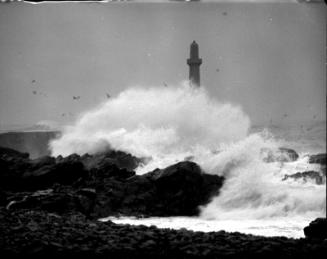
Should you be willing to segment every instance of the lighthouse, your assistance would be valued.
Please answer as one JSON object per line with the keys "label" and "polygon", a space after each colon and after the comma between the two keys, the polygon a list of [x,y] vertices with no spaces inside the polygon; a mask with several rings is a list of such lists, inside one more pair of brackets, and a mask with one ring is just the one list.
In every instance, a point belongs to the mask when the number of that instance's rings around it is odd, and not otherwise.
{"label": "lighthouse", "polygon": [[189,66],[189,79],[191,86],[194,86],[199,87],[200,85],[200,66],[202,63],[202,59],[199,58],[199,49],[198,44],[194,41],[193,41],[190,46],[190,57],[191,58],[187,59],[187,63]]}

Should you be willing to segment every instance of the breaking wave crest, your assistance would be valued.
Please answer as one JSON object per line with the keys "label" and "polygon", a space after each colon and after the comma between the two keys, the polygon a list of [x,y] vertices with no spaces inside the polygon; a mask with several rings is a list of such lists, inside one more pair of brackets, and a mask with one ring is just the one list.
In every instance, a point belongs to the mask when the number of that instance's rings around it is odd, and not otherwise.
{"label": "breaking wave crest", "polygon": [[300,216],[311,218],[322,216],[325,214],[325,185],[318,185],[313,181],[294,180],[294,179],[285,180],[283,176],[293,174],[300,171],[311,170],[320,171],[319,165],[308,165],[308,157],[301,157],[298,161],[285,163],[277,161],[270,163],[264,162],[265,155],[262,151],[268,148],[277,154],[279,144],[268,134],[262,134],[252,134],[245,139],[231,146],[220,154],[210,158],[210,163],[204,162],[209,168],[206,171],[223,175],[226,179],[219,196],[215,197],[208,205],[202,208],[201,217],[208,219],[258,219],[275,217],[275,218],[292,216],[293,217]]}

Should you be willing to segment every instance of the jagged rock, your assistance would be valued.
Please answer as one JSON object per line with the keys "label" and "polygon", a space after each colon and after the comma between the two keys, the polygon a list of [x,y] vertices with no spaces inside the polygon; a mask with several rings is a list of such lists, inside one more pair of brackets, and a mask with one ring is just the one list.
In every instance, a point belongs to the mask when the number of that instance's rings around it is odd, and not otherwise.
{"label": "jagged rock", "polygon": [[169,216],[173,215],[186,216],[193,216],[198,214],[198,207],[209,202],[212,197],[218,193],[223,181],[222,177],[202,173],[198,165],[192,162],[184,161],[161,170],[158,169],[152,172],[140,176],[136,175],[125,180],[118,181],[118,179],[102,182],[102,188],[104,191],[99,194],[97,198],[97,203],[95,207],[95,214],[99,217],[114,215],[153,216]]}
{"label": "jagged rock", "polygon": [[[283,162],[296,161],[299,157],[299,156],[295,150],[288,148],[281,147],[280,149],[279,147],[280,154],[281,152],[281,159],[286,161]],[[285,153],[286,157],[283,156]]]}
{"label": "jagged rock", "polygon": [[281,180],[286,180],[289,178],[298,179],[302,179],[306,182],[310,179],[314,180],[316,184],[320,185],[324,183],[323,178],[323,177],[319,172],[313,171],[306,171],[304,172],[298,172],[294,174],[290,175],[285,175],[283,179]]}
{"label": "jagged rock", "polygon": [[326,153],[320,153],[322,154],[311,155],[309,158],[309,163],[314,163],[322,165],[326,165]]}
{"label": "jagged rock", "polygon": [[30,162],[29,164],[28,154],[21,153],[7,148],[1,148],[0,163],[0,188],[14,190],[22,190],[22,181],[21,181],[23,173],[30,168]]}
{"label": "jagged rock", "polygon": [[[199,206],[208,203],[213,196],[217,194],[223,182],[223,178],[218,176],[204,174],[198,165],[189,161],[184,161],[160,170],[156,170],[147,174],[139,176],[132,170],[136,168],[141,160],[130,155],[119,151],[112,151],[102,154],[81,156],[74,154],[67,157],[45,157],[33,160],[19,158],[15,158],[15,154],[9,158],[0,159],[5,170],[0,175],[0,189],[6,192],[18,192],[18,196],[11,197],[6,194],[1,204],[7,203],[7,208],[36,208],[61,213],[69,211],[78,211],[96,217],[102,217],[111,215],[156,216],[190,216],[197,215]],[[46,195],[36,194],[30,194],[34,191],[51,188],[55,191]]]}
{"label": "jagged rock", "polygon": [[60,187],[56,190],[50,189],[29,193],[14,195],[9,198],[9,202],[5,209],[9,210],[26,209],[40,210],[62,214],[63,213],[74,212],[78,212],[88,216],[92,213],[95,202],[96,195],[95,190],[86,188],[76,191],[69,187],[61,188]]}
{"label": "jagged rock", "polygon": [[136,168],[140,160],[137,158],[119,151],[111,151],[104,154],[99,154],[94,156],[86,155],[82,157],[76,154],[65,157],[58,156],[57,158],[47,156],[32,160],[28,159],[28,154],[23,154],[17,151],[6,148],[0,148],[0,166],[1,170],[0,177],[0,188],[12,190],[34,190],[51,187],[54,183],[71,184],[79,180],[84,179],[89,176],[100,180],[107,177],[118,177],[127,178],[136,174],[131,170]]}
{"label": "jagged rock", "polygon": [[326,239],[327,237],[327,219],[325,218],[317,218],[309,224],[310,225],[304,228],[304,233],[307,238],[318,239]]}
{"label": "jagged rock", "polygon": [[90,155],[86,154],[81,157],[81,159],[84,164],[88,169],[95,168],[100,169],[105,167],[109,165],[115,165],[120,169],[125,169],[129,171],[132,171],[136,169],[142,160],[142,159],[135,157],[130,154],[125,153],[121,151],[109,150],[108,151],[101,153]]}
{"label": "jagged rock", "polygon": [[44,156],[33,160],[31,160],[31,163],[30,161],[32,167],[37,168],[41,168],[39,167],[54,165],[56,163],[56,159],[53,157],[48,156]]}
{"label": "jagged rock", "polygon": [[87,188],[83,188],[77,192],[77,199],[75,199],[78,203],[78,211],[88,216],[89,216],[93,213],[96,199],[97,194],[95,189]]}
{"label": "jagged rock", "polygon": [[31,190],[35,190],[40,188],[44,188],[51,187],[55,183],[67,184],[71,184],[81,178],[85,178],[87,176],[87,172],[84,167],[84,166],[81,162],[68,159],[66,161],[65,159],[58,163],[50,165],[46,165],[34,168],[34,170],[30,170],[23,174],[22,178],[25,182],[26,188]]}
{"label": "jagged rock", "polygon": [[223,178],[218,176],[204,174],[198,165],[193,162],[184,161],[160,170],[156,170],[148,175],[153,180],[157,190],[157,194],[160,200],[161,199],[166,211],[167,215],[198,215],[198,206],[201,205],[206,204],[212,196],[217,195],[220,188],[222,186]]}
{"label": "jagged rock", "polygon": [[268,163],[275,162],[291,162],[296,161],[299,157],[299,156],[295,150],[287,148],[281,147],[276,151],[274,152],[273,150],[267,149],[266,148],[261,150],[261,152],[263,155],[263,160]]}
{"label": "jagged rock", "polygon": [[112,177],[123,178],[123,179],[128,178],[135,175],[135,171],[130,171],[124,168],[120,168],[110,160],[106,159],[104,159],[104,160],[98,163],[97,165],[90,169],[91,175],[94,177],[99,179],[104,178]]}

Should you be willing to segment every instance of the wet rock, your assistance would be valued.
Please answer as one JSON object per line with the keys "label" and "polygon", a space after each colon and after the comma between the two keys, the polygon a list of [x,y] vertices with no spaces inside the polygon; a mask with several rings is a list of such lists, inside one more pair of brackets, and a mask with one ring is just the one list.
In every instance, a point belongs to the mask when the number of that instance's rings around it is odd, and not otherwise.
{"label": "wet rock", "polygon": [[313,163],[322,165],[326,165],[326,153],[320,153],[322,154],[311,155],[309,158],[309,163]]}
{"label": "wet rock", "polygon": [[[281,155],[281,160],[286,160],[283,162],[296,161],[299,157],[299,156],[295,150],[288,148],[281,147],[280,149],[279,147],[279,151]],[[286,157],[284,156],[285,154],[286,156]]]}
{"label": "wet rock", "polygon": [[6,148],[1,148],[0,153],[1,151],[0,160],[0,189],[16,189],[18,190],[22,188],[22,176],[24,172],[30,168],[29,160],[28,155]]}
{"label": "wet rock", "polygon": [[161,170],[157,169],[152,172],[140,176],[136,175],[124,180],[120,180],[117,178],[104,180],[101,187],[100,182],[97,186],[98,194],[94,214],[99,217],[114,215],[151,216],[168,216],[175,215],[184,216],[197,215],[199,206],[208,203],[213,196],[217,194],[223,182],[223,178],[218,176],[204,174],[201,170],[198,165],[192,162],[184,161]]}
{"label": "wet rock", "polygon": [[32,169],[34,166],[36,169],[44,166],[50,166],[55,164],[56,163],[56,159],[53,157],[48,156],[44,156],[33,160],[30,161]]}
{"label": "wet rock", "polygon": [[130,171],[124,168],[121,169],[116,165],[111,162],[113,161],[109,161],[105,159],[104,161],[98,163],[96,167],[90,169],[91,174],[94,179],[94,180],[99,179],[108,178],[112,177],[125,179],[131,177],[135,175],[135,171]]}
{"label": "wet rock", "polygon": [[77,192],[77,198],[74,199],[77,200],[78,204],[78,211],[79,211],[84,214],[84,215],[89,216],[93,213],[97,195],[96,196],[96,191],[95,189],[87,188],[83,188]]}
{"label": "wet rock", "polygon": [[35,190],[40,188],[44,188],[51,187],[54,183],[67,184],[71,184],[80,178],[83,178],[87,176],[87,172],[84,167],[84,166],[81,162],[68,159],[64,159],[64,160],[60,162],[55,164],[45,165],[40,165],[40,167],[36,166],[32,169],[23,174],[22,180],[25,181],[26,188],[31,190]]}
{"label": "wet rock", "polygon": [[261,150],[261,152],[263,156],[263,160],[268,163],[275,162],[291,162],[296,161],[299,157],[299,156],[295,150],[289,148],[281,147],[276,151],[274,151],[266,148]]}
{"label": "wet rock", "polygon": [[58,162],[54,158],[48,157],[43,157],[35,160],[31,160],[27,158],[21,153],[7,149],[7,153],[3,154],[0,158],[0,188],[7,190],[18,191],[42,189],[50,187],[55,183],[70,184],[82,177],[85,177],[87,173],[83,165],[80,161],[71,159],[71,157],[65,158]]}
{"label": "wet rock", "polygon": [[317,218],[309,224],[310,225],[304,228],[304,233],[307,238],[316,239],[322,239],[322,240],[327,238],[327,219],[325,218]]}
{"label": "wet rock", "polygon": [[298,172],[294,174],[290,175],[285,175],[283,179],[281,180],[286,180],[290,178],[296,180],[301,179],[305,182],[310,181],[308,180],[312,180],[318,185],[320,185],[324,183],[324,179],[321,173],[314,171],[306,171],[304,172]]}
{"label": "wet rock", "polygon": [[198,215],[198,206],[206,204],[212,196],[217,195],[220,188],[223,182],[223,178],[218,176],[204,174],[196,163],[188,161],[184,161],[160,170],[156,170],[144,176],[153,180],[156,187],[157,196],[160,200],[166,215]]}
{"label": "wet rock", "polygon": [[104,168],[109,165],[115,165],[120,169],[126,169],[127,171],[131,171],[135,170],[142,161],[142,159],[135,157],[130,154],[121,151],[109,150],[108,151],[101,153],[90,155],[86,154],[82,156],[82,160],[87,169],[95,168],[100,170]]}
{"label": "wet rock", "polygon": [[[70,211],[78,211],[88,216],[101,217],[112,215],[157,216],[189,216],[198,215],[198,206],[207,204],[213,196],[218,194],[223,182],[223,178],[216,175],[208,175],[202,172],[199,166],[193,162],[184,161],[163,169],[158,169],[141,176],[135,175],[134,169],[140,163],[139,159],[120,151],[112,151],[101,154],[80,156],[75,154],[65,157],[47,157],[31,160],[14,152],[8,151],[11,155],[0,159],[1,172],[0,177],[0,189],[4,194],[4,198],[0,202],[10,209],[42,209],[50,212],[63,213]],[[51,193],[44,194],[36,192],[37,190],[53,189]]]}
{"label": "wet rock", "polygon": [[42,210],[47,212],[63,214],[63,213],[74,212],[82,213],[88,217],[93,212],[96,196],[95,190],[85,188],[77,191],[69,187],[62,187],[55,190],[51,189],[43,190],[32,193],[26,193],[22,196],[21,194],[12,195],[8,201],[10,201],[6,207],[7,210],[32,209]]}

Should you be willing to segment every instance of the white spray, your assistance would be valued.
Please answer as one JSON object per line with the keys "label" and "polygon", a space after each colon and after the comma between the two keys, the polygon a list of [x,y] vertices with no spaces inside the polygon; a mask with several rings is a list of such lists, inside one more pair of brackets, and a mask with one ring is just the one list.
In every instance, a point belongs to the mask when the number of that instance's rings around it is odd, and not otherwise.
{"label": "white spray", "polygon": [[298,169],[296,163],[286,166],[280,163],[264,163],[262,149],[277,151],[280,144],[273,137],[266,133],[248,135],[250,121],[248,117],[239,106],[226,103],[221,103],[210,97],[204,88],[191,88],[185,83],[175,87],[131,88],[112,98],[95,109],[80,116],[75,125],[66,128],[60,138],[51,143],[52,155],[68,155],[72,153],[82,154],[87,153],[91,154],[103,151],[109,147],[128,152],[138,157],[147,157],[148,162],[137,169],[137,173],[142,174],[157,168],[163,168],[186,158],[191,159],[200,165],[206,173],[223,175],[226,180],[219,196],[215,197],[206,207],[202,208],[201,217],[213,219],[239,218],[257,218],[278,217],[292,215],[303,215],[318,216],[324,214],[325,206],[325,188],[314,184],[291,181],[282,181],[283,175],[294,173]]}

